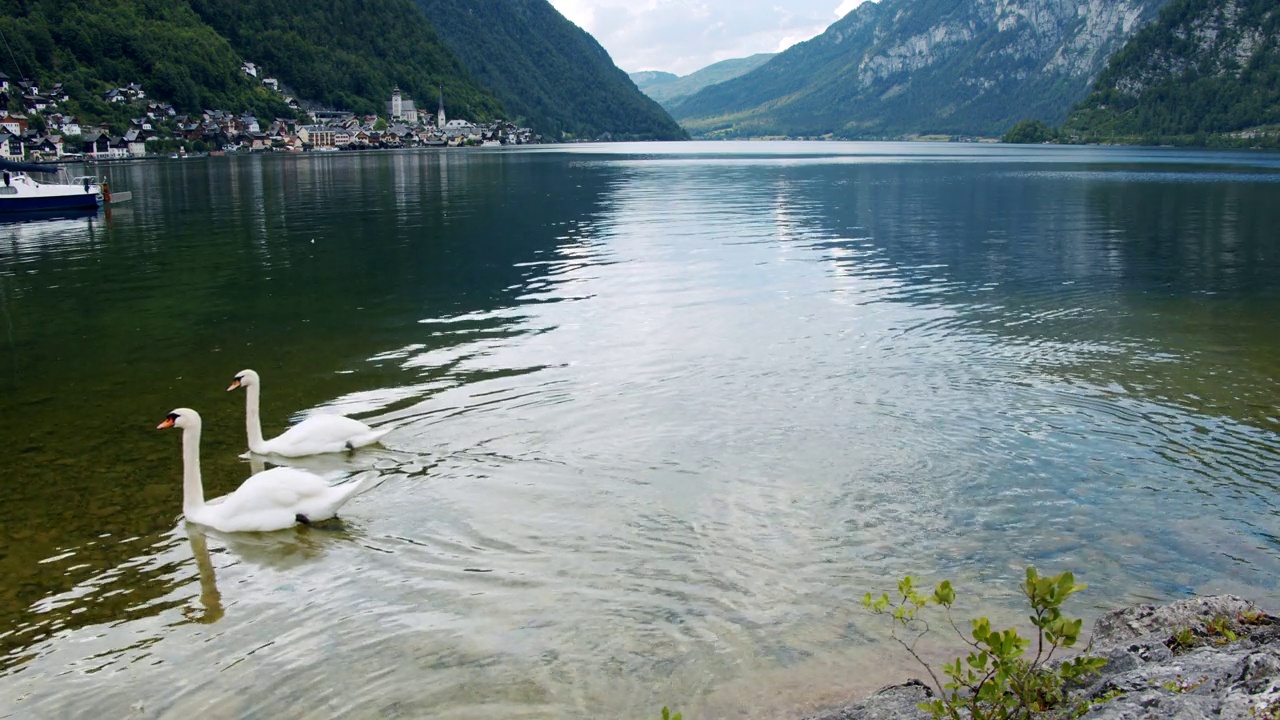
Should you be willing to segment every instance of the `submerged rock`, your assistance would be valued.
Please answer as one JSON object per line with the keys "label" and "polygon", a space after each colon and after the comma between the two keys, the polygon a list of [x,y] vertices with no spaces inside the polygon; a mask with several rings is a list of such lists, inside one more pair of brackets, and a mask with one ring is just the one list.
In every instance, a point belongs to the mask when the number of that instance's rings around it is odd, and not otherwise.
{"label": "submerged rock", "polygon": [[[1162,606],[1140,605],[1108,613],[1094,624],[1091,653],[1109,660],[1099,675],[1070,690],[1071,700],[1094,702],[1082,717],[1094,720],[1255,720],[1280,717],[1280,620],[1239,597],[1228,595],[1185,600]],[[929,718],[917,705],[934,694],[923,681],[913,680],[905,684],[886,687],[859,703],[804,718],[808,720],[876,720]]]}

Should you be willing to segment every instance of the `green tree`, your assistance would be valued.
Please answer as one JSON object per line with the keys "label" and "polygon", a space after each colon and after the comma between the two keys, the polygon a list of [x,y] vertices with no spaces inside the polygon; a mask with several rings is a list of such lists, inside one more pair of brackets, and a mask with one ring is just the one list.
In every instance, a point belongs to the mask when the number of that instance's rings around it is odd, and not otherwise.
{"label": "green tree", "polygon": [[1006,143],[1017,144],[1039,144],[1053,141],[1057,139],[1057,132],[1041,120],[1022,120],[1003,136],[1002,141]]}

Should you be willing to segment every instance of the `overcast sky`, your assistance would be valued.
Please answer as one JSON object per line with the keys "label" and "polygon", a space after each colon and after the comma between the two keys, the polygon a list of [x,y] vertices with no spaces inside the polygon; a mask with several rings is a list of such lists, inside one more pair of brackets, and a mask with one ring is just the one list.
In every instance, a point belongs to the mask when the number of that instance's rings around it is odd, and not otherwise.
{"label": "overcast sky", "polygon": [[684,75],[718,61],[763,52],[777,52],[793,44],[813,37],[865,0],[549,0],[563,15],[593,35],[610,54],[617,65],[625,71],[662,70]]}

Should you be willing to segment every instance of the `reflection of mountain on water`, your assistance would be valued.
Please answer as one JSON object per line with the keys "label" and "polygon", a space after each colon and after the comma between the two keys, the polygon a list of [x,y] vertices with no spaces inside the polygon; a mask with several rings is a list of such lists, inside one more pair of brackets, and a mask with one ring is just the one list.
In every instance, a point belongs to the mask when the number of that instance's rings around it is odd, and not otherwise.
{"label": "reflection of mountain on water", "polygon": [[1276,427],[1280,392],[1275,380],[1280,363],[1275,344],[1258,336],[1280,295],[1280,241],[1271,229],[1280,225],[1280,185],[1245,174],[1238,183],[1217,172],[1204,182],[1194,173],[1140,174],[1094,167],[1041,173],[988,166],[951,168],[899,165],[797,169],[789,173],[782,199],[811,229],[799,240],[831,262],[833,275],[851,279],[834,292],[856,300],[889,300],[936,307],[943,313],[928,327],[901,329],[941,334],[993,335],[1001,341],[967,346],[972,352],[1000,354],[1005,361],[1079,383],[1271,428]]}
{"label": "reflection of mountain on water", "polygon": [[[50,632],[158,612],[171,605],[172,542],[156,536],[180,511],[180,448],[176,436],[151,430],[166,411],[181,404],[198,408],[207,422],[202,446],[207,494],[228,493],[245,478],[243,397],[222,392],[234,371],[253,366],[264,375],[263,428],[269,436],[284,430],[292,412],[330,403],[364,414],[416,401],[439,381],[453,384],[485,369],[479,339],[498,341],[531,331],[516,306],[555,284],[561,248],[581,249],[581,228],[594,222],[609,192],[610,170],[566,164],[548,182],[539,157],[508,154],[404,153],[320,158],[256,157],[214,162],[169,163],[127,168],[136,206],[126,222],[114,222],[102,232],[92,225],[22,251],[17,272],[1,265],[9,343],[0,380],[0,440],[12,451],[0,474],[7,501],[0,509],[1,627],[36,628],[4,637],[6,658]],[[455,361],[420,367],[416,385],[397,361],[367,359],[409,345],[452,354]],[[72,598],[80,591],[95,599],[80,612],[33,613],[47,598]],[[403,473],[417,474],[428,461],[374,450],[364,455],[393,460]],[[446,333],[422,319],[466,318]],[[0,263],[4,263],[5,229],[0,226]]]}

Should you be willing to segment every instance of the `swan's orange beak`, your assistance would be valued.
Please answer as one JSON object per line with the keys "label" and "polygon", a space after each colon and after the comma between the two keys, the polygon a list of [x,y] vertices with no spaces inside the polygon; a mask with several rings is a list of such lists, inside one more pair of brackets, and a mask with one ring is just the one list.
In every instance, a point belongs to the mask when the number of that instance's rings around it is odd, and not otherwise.
{"label": "swan's orange beak", "polygon": [[236,390],[241,387],[241,380],[238,378],[234,378],[227,390],[228,391]]}
{"label": "swan's orange beak", "polygon": [[173,417],[167,417],[159,424],[158,424],[156,429],[165,429],[173,427],[175,423]]}

